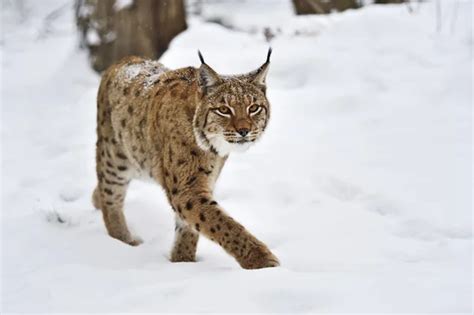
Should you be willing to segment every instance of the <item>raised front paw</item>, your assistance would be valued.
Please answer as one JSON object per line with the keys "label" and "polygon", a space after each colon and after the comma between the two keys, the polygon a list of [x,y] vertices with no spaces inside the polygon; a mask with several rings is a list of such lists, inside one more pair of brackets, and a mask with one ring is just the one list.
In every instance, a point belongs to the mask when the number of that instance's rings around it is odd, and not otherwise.
{"label": "raised front paw", "polygon": [[140,237],[136,236],[132,236],[131,238],[126,240],[126,243],[130,245],[131,246],[138,246],[143,243],[143,241]]}
{"label": "raised front paw", "polygon": [[131,235],[132,234],[126,233],[119,233],[115,234],[109,233],[109,234],[111,237],[121,241],[131,246],[138,246],[143,243],[143,241],[140,237]]}
{"label": "raised front paw", "polygon": [[274,267],[279,266],[279,262],[277,258],[271,252],[266,246],[262,245],[253,248],[248,251],[246,255],[238,260],[241,266],[246,269],[258,269],[263,268]]}

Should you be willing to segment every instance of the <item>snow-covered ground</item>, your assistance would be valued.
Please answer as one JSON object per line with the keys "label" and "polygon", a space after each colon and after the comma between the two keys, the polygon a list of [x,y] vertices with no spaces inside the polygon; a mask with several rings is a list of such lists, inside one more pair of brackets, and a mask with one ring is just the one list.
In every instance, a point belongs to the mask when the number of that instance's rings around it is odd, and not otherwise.
{"label": "snow-covered ground", "polygon": [[[95,98],[99,77],[89,69],[86,54],[78,49],[71,2],[64,0],[26,1],[3,1],[1,52],[2,148],[2,312],[288,312],[471,312],[472,282],[472,172],[472,64],[471,1],[442,1],[442,31],[436,32],[435,3],[416,5],[413,14],[404,6],[373,6],[323,17],[293,17],[289,2],[246,1],[244,6],[222,1],[202,11],[204,19],[191,18],[188,30],[177,37],[161,60],[169,67],[199,65],[196,50],[201,49],[207,62],[221,73],[247,72],[263,63],[268,45],[262,34],[266,26],[275,34],[268,92],[273,112],[269,129],[261,142],[244,154],[231,155],[217,186],[216,197],[229,213],[265,242],[281,260],[281,267],[250,271],[241,269],[236,262],[208,240],[201,238],[198,250],[198,262],[173,264],[167,260],[173,237],[173,215],[159,187],[144,183],[134,182],[126,199],[126,215],[133,230],[146,241],[140,247],[129,247],[107,236],[99,211],[94,210],[89,199],[94,186]],[[223,20],[226,27],[203,20]]]}

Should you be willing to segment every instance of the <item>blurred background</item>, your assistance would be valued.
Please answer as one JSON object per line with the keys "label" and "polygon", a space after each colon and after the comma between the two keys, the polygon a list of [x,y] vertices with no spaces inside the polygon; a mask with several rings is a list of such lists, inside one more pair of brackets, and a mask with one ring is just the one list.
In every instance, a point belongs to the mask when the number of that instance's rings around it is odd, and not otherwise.
{"label": "blurred background", "polygon": [[[468,0],[395,1],[362,0],[1,0],[0,78],[1,112],[1,159],[2,313],[33,312],[147,312],[286,313],[349,312],[472,313],[472,2]],[[272,118],[263,139],[245,153],[230,156],[214,193],[225,209],[271,248],[281,261],[281,267],[255,271],[244,271],[213,242],[200,238],[197,263],[171,264],[168,259],[174,231],[173,214],[161,189],[155,185],[133,181],[127,196],[125,211],[131,230],[146,241],[134,249],[107,236],[100,213],[91,206],[91,193],[95,186],[96,96],[102,70],[130,53],[159,60],[170,68],[200,65],[196,50],[201,49],[207,63],[220,73],[246,73],[263,64],[269,45],[273,48],[267,93],[272,106]]]}
{"label": "blurred background", "polygon": [[[246,5],[245,1],[181,0],[172,1],[168,0],[158,1],[105,0],[75,1],[75,16],[77,25],[81,33],[81,46],[89,50],[93,68],[98,71],[102,71],[121,58],[128,55],[139,55],[155,59],[160,57],[166,50],[171,40],[187,28],[186,18],[188,13],[193,18],[201,18],[207,22],[212,22],[232,29],[233,25],[225,15],[232,9],[243,9],[237,7]],[[286,14],[294,13],[298,15],[319,14],[325,14],[359,8],[368,3],[361,0],[294,0],[287,4]],[[261,2],[259,7],[248,7],[249,11],[258,9],[259,13],[254,11],[254,19],[258,20],[256,14],[265,15],[269,10],[275,11],[274,5],[282,5],[274,1]],[[262,32],[268,42],[282,29],[276,29],[262,24],[261,29],[255,28],[251,32]],[[376,0],[372,2],[381,4],[396,3],[406,3],[408,10],[413,10],[411,3],[403,0]],[[241,16],[246,16],[245,12],[240,12]],[[251,25],[256,22],[249,21]]]}

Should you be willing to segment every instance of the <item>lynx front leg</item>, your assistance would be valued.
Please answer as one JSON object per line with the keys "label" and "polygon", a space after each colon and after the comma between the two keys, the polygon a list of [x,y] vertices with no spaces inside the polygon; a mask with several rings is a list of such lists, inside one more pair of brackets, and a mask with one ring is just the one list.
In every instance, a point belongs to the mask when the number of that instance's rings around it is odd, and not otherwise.
{"label": "lynx front leg", "polygon": [[251,234],[240,224],[227,215],[212,197],[210,193],[204,192],[191,191],[177,196],[172,201],[179,217],[186,222],[197,231],[203,234],[222,247],[239,262],[242,267],[246,269],[255,269],[269,267],[274,267],[279,265],[278,260],[265,245]]}
{"label": "lynx front leg", "polygon": [[175,241],[171,255],[171,262],[190,262],[195,261],[196,252],[199,235],[194,229],[189,226],[184,222],[176,215]]}

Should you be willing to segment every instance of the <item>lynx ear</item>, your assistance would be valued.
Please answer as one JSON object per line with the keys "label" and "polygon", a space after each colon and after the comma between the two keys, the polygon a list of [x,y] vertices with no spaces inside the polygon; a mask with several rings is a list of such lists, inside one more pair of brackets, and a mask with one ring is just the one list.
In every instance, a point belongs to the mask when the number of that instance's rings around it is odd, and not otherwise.
{"label": "lynx ear", "polygon": [[267,59],[265,63],[256,70],[253,71],[249,73],[244,76],[247,81],[255,84],[264,90],[266,86],[266,78],[268,71],[270,63],[270,59],[272,51],[272,48],[269,48],[267,55]]}
{"label": "lynx ear", "polygon": [[198,81],[199,85],[204,92],[208,90],[208,89],[217,85],[221,83],[222,81],[218,74],[209,66],[206,64],[200,51],[198,49],[198,55],[200,59],[201,63],[201,65],[199,69],[199,74]]}

